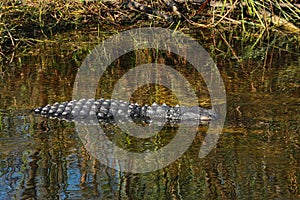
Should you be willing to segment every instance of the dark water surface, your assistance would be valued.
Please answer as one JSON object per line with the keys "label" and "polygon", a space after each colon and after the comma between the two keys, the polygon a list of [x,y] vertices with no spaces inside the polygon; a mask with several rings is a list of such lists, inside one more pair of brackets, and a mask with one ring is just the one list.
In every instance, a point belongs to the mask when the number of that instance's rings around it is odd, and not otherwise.
{"label": "dark water surface", "polygon": [[[272,52],[262,59],[252,58],[239,62],[231,59],[214,58],[224,80],[227,93],[227,117],[224,129],[216,147],[203,160],[197,157],[208,126],[200,126],[197,130],[197,135],[189,149],[182,156],[169,166],[157,171],[139,174],[120,172],[107,167],[91,156],[84,146],[75,129],[74,123],[42,118],[29,112],[33,108],[51,103],[70,100],[75,77],[82,60],[98,42],[91,36],[85,38],[82,33],[73,32],[67,35],[57,36],[59,39],[34,46],[28,54],[17,57],[13,62],[2,67],[0,86],[1,93],[0,112],[0,199],[207,199],[300,199],[300,123],[300,59],[292,53]],[[128,53],[113,63],[99,82],[99,88],[96,93],[96,97],[110,98],[114,85],[118,79],[131,68],[143,63],[157,62],[171,65],[189,80],[199,98],[199,106],[210,107],[209,96],[205,85],[196,70],[181,58],[163,51],[159,52],[150,49]],[[108,129],[108,136],[121,146],[132,151],[142,151],[156,149],[168,144],[176,133],[176,127],[167,127],[158,134],[147,140],[137,140],[117,130]],[[165,102],[171,105],[177,105],[178,99],[169,89],[152,85],[147,85],[134,92],[124,87],[124,92],[133,93],[131,101],[142,103]],[[197,33],[194,37],[200,37]]]}

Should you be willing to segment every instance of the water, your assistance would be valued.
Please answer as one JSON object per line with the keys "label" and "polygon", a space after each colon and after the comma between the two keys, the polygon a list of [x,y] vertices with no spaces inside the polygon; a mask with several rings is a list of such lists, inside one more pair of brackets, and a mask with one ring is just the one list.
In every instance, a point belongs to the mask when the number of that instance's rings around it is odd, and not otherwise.
{"label": "water", "polygon": [[[21,55],[12,63],[2,67],[3,71],[0,84],[1,91],[0,114],[0,199],[295,199],[300,198],[299,185],[300,178],[299,115],[300,95],[299,86],[299,61],[292,52],[279,55],[278,51],[273,52],[272,62],[269,58],[261,59],[248,59],[240,62],[216,57],[216,62],[225,82],[228,100],[226,124],[216,147],[203,160],[197,157],[208,126],[200,126],[197,130],[197,134],[190,148],[176,161],[165,168],[152,172],[137,174],[117,171],[107,167],[91,156],[76,132],[74,123],[42,118],[29,112],[33,108],[58,101],[64,101],[72,99],[72,90],[77,70],[82,60],[97,43],[92,34],[87,38],[73,38],[76,33],[71,33],[70,42],[56,42],[39,44],[31,50],[29,54]],[[144,62],[162,62],[175,65],[175,69],[186,76],[198,93],[200,106],[209,107],[210,101],[205,85],[194,69],[178,57],[172,55],[164,60],[165,52],[145,51],[141,50],[124,56],[114,62],[100,82],[95,96],[109,98],[117,80],[134,65]],[[142,140],[131,137],[111,127],[107,127],[109,138],[123,148],[133,151],[142,151],[158,149],[170,142],[176,133],[176,127],[168,127],[152,138]],[[172,106],[179,102],[176,97],[169,89],[147,85],[133,93],[132,100],[141,103],[166,102]],[[124,88],[124,92],[133,92]],[[61,38],[68,37],[61,34]]]}

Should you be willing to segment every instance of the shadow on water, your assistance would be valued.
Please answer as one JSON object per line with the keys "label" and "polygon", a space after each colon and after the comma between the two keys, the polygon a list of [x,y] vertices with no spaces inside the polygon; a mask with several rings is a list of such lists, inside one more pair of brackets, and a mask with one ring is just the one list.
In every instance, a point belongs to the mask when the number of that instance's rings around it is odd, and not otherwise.
{"label": "shadow on water", "polygon": [[[288,199],[299,198],[300,165],[299,130],[299,76],[299,59],[288,53],[274,52],[264,59],[245,59],[239,62],[228,59],[215,58],[225,83],[228,97],[228,108],[226,124],[217,146],[205,159],[199,159],[198,155],[207,127],[202,125],[197,129],[198,133],[191,146],[186,153],[172,164],[158,171],[141,174],[123,173],[107,167],[91,156],[76,133],[74,124],[54,119],[45,119],[29,113],[30,109],[58,101],[71,100],[73,83],[82,60],[96,44],[91,37],[80,41],[86,44],[81,46],[73,41],[67,42],[63,38],[58,42],[39,44],[27,55],[21,56],[8,66],[3,66],[4,72],[1,77],[0,130],[0,199],[159,199],[270,199],[281,198]],[[99,89],[96,93],[97,97],[110,98],[114,85],[119,78],[132,67],[139,64],[149,62],[165,63],[171,65],[188,79],[196,91],[201,106],[210,107],[209,93],[199,74],[183,59],[167,52],[157,52],[151,49],[131,52],[115,61],[99,82]],[[136,140],[121,132],[108,130],[110,139],[127,149],[141,151],[156,149],[168,144],[176,133],[176,127],[167,127],[157,135],[147,140]],[[178,99],[168,88],[146,85],[133,93],[132,101],[141,103],[166,102],[171,105],[178,104]],[[124,88],[124,92],[132,92]]]}

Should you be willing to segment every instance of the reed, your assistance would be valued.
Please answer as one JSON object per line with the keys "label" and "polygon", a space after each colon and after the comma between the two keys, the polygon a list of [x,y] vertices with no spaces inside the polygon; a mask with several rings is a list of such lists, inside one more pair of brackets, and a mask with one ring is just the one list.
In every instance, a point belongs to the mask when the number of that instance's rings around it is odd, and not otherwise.
{"label": "reed", "polygon": [[228,43],[225,36],[228,29],[240,30],[240,35],[245,41],[249,37],[253,36],[256,41],[252,46],[253,49],[259,42],[264,40],[274,33],[284,35],[291,35],[299,45],[300,25],[300,6],[287,0],[277,1],[267,0],[265,1],[241,0],[212,1],[203,7],[190,1],[181,1],[159,0],[146,1],[136,0],[136,4],[127,5],[120,1],[106,1],[60,0],[55,1],[45,0],[25,0],[21,1],[13,0],[3,0],[0,4],[0,62],[11,62],[15,51],[25,52],[28,47],[40,41],[45,42],[54,35],[73,30],[82,30],[87,28],[104,27],[118,31],[134,27],[149,26],[163,26],[178,30],[184,30],[188,29],[199,28],[211,30],[217,28],[220,33],[221,38],[233,53],[234,52],[229,41]]}

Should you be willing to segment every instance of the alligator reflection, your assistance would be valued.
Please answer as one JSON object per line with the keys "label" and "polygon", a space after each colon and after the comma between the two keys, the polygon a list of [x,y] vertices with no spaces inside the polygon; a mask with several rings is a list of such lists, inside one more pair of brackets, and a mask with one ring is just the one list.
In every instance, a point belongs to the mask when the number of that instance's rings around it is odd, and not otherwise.
{"label": "alligator reflection", "polygon": [[[217,148],[213,150],[209,156],[202,160],[197,157],[207,126],[199,126],[197,136],[193,144],[187,152],[175,162],[166,168],[153,172],[142,174],[122,173],[101,164],[86,151],[77,134],[73,123],[27,115],[2,111],[0,150],[1,165],[0,172],[0,199],[134,199],[167,197],[177,199],[183,198],[198,199],[231,199],[259,194],[269,197],[283,196],[283,191],[287,191],[284,196],[294,197],[298,193],[297,184],[300,158],[298,153],[299,137],[295,135],[298,126],[297,115],[294,120],[287,116],[288,120],[270,122],[268,126],[264,124],[259,125],[254,121],[246,130],[238,129],[238,135],[226,129],[223,137],[221,137]],[[122,133],[113,124],[101,125],[111,140],[126,149],[140,151],[152,150],[168,144],[176,132],[177,127],[166,127],[158,134],[150,139],[138,139]],[[283,112],[294,113],[294,109],[288,110],[283,108],[275,111],[277,116],[283,116]]]}
{"label": "alligator reflection", "polygon": [[[86,198],[91,199],[98,198],[103,199],[136,198],[136,195],[142,197],[142,194],[133,194],[131,187],[139,182],[139,187],[144,187],[145,192],[158,197],[167,193],[173,193],[166,190],[166,184],[178,184],[169,173],[175,173],[176,167],[168,172],[167,169],[147,174],[141,176],[129,173],[124,173],[108,168],[89,155],[83,146],[75,131],[73,123],[60,121],[57,119],[46,119],[30,115],[28,116],[24,115],[22,124],[31,128],[29,128],[17,133],[19,137],[30,138],[31,143],[19,148],[12,150],[1,150],[2,163],[0,179],[0,183],[8,187],[1,187],[0,199],[5,199],[13,197],[19,199],[66,199],[79,199]],[[114,124],[106,123],[101,125],[111,140],[126,149],[139,152],[153,150],[157,149],[167,144],[173,137],[177,129],[176,125],[163,128],[160,133],[154,137],[147,139],[138,139],[125,134]],[[10,118],[10,123],[18,127],[16,121],[20,123],[14,115],[6,117]],[[203,126],[198,129],[205,132],[207,127]],[[10,127],[8,123],[6,127]]]}

